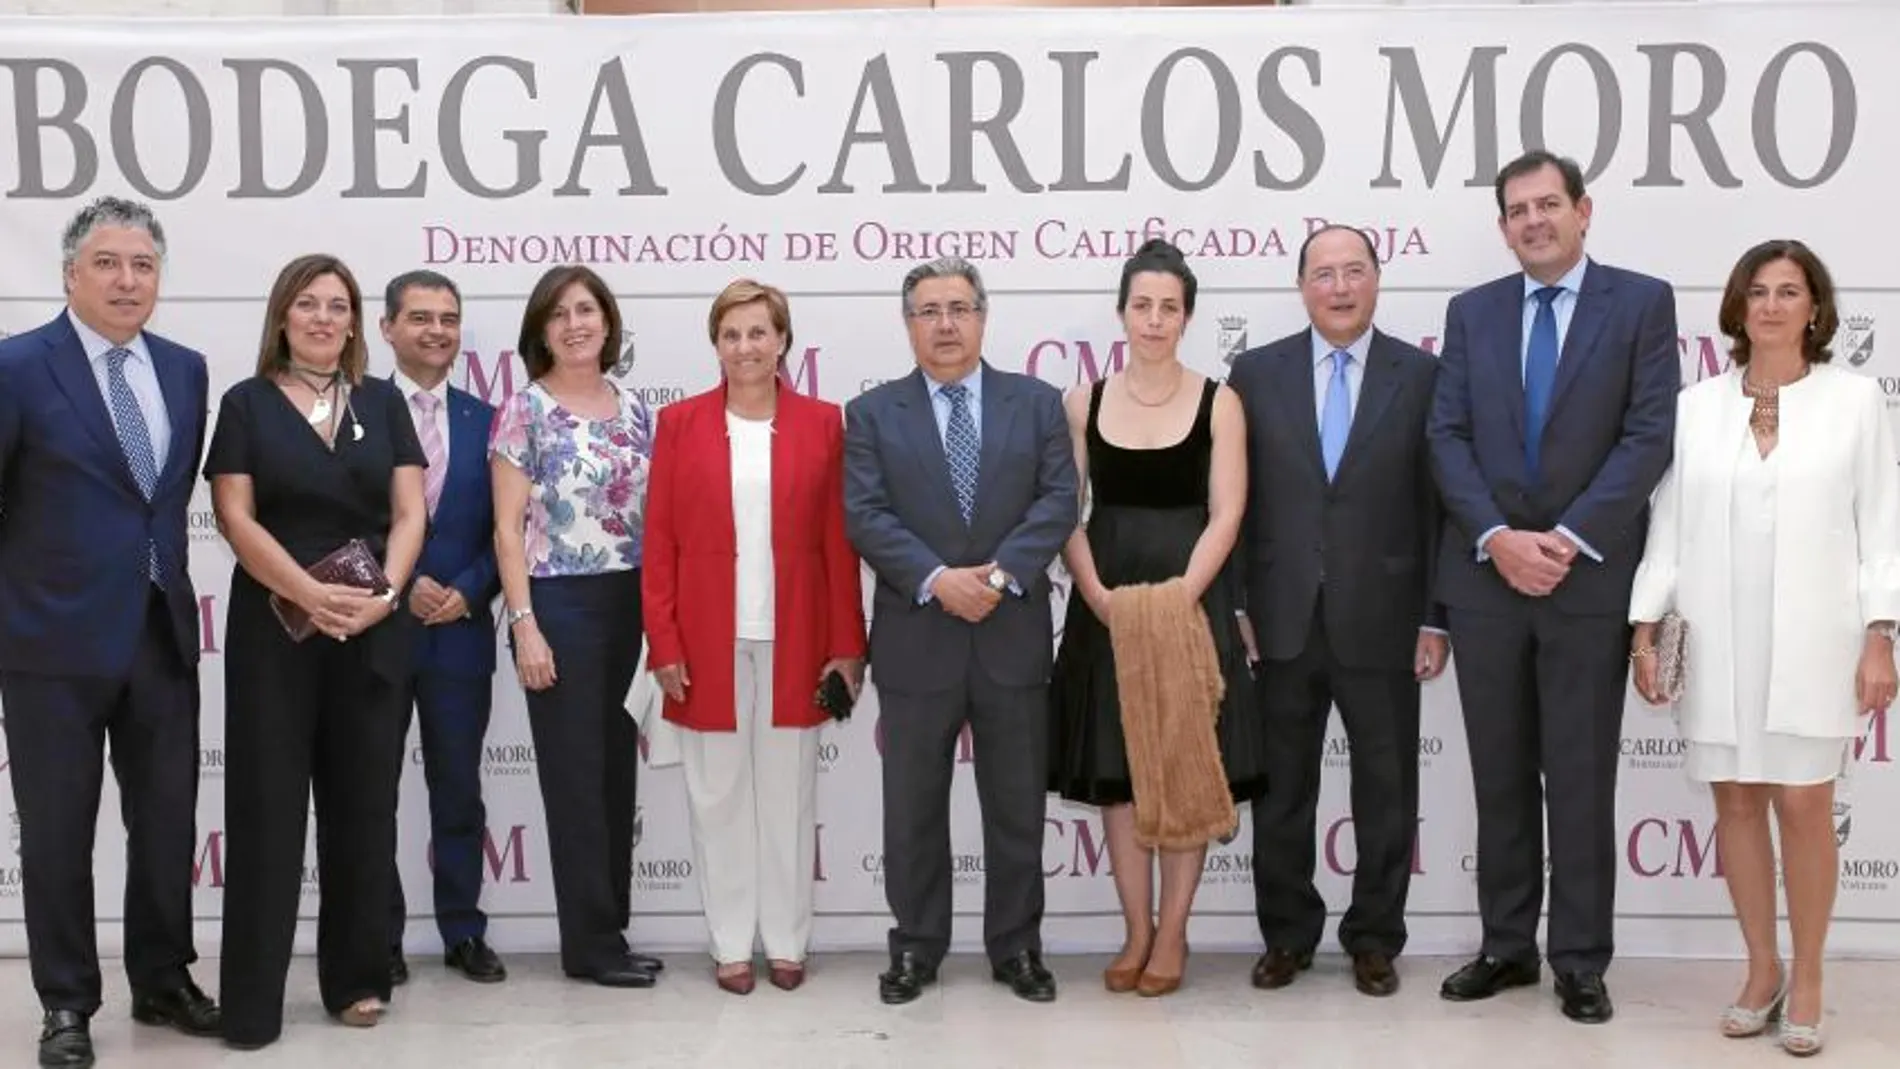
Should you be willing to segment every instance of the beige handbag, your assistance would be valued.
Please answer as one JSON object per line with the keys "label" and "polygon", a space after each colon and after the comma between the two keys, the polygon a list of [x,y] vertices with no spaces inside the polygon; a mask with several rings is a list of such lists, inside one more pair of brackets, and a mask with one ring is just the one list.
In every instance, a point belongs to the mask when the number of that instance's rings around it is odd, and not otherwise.
{"label": "beige handbag", "polygon": [[1686,684],[1687,668],[1687,645],[1689,625],[1679,614],[1672,610],[1664,614],[1658,624],[1655,634],[1655,655],[1657,659],[1657,682],[1665,698],[1672,703],[1680,701]]}

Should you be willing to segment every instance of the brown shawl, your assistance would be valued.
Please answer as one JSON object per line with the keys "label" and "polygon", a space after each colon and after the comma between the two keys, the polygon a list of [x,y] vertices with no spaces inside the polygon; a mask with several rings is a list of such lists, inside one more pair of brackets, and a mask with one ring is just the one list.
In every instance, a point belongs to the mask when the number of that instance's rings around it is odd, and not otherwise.
{"label": "brown shawl", "polygon": [[1111,596],[1108,619],[1135,810],[1136,839],[1144,848],[1193,849],[1233,830],[1238,819],[1219,753],[1215,731],[1225,684],[1205,612],[1179,578],[1160,583],[1117,587]]}

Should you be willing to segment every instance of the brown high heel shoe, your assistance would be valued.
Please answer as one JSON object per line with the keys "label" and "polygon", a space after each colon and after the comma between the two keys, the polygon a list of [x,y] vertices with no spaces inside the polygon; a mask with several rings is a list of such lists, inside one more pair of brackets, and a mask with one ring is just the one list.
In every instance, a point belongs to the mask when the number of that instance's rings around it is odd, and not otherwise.
{"label": "brown high heel shoe", "polygon": [[1139,996],[1148,998],[1161,997],[1174,993],[1181,987],[1189,954],[1188,948],[1184,947],[1182,961],[1182,973],[1172,976],[1162,976],[1143,970],[1136,985],[1136,991]]}
{"label": "brown high heel shoe", "polygon": [[715,980],[718,987],[729,993],[742,996],[751,994],[755,987],[755,974],[752,966],[748,962],[738,971],[728,974],[715,967]]}
{"label": "brown high heel shoe", "polygon": [[801,986],[805,979],[805,966],[801,963],[775,961],[768,962],[770,981],[774,987],[789,992]]}
{"label": "brown high heel shoe", "polygon": [[1137,964],[1118,968],[1112,966],[1104,970],[1103,977],[1104,986],[1108,992],[1117,994],[1126,993],[1136,990],[1140,979],[1146,968],[1147,960],[1152,951],[1153,943],[1151,938],[1148,950]]}

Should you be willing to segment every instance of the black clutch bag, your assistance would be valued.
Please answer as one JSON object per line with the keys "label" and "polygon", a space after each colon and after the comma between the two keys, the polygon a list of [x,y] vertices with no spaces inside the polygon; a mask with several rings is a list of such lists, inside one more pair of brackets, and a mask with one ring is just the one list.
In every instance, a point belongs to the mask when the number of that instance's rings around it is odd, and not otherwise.
{"label": "black clutch bag", "polygon": [[815,700],[819,706],[827,711],[834,720],[845,721],[851,717],[854,701],[848,683],[840,673],[834,670],[827,673],[817,691]]}

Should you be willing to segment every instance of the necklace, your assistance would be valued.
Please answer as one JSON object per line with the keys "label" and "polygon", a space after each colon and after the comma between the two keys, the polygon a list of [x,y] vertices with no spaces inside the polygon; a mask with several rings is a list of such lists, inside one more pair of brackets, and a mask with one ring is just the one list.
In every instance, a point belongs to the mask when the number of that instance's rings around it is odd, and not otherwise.
{"label": "necklace", "polygon": [[1124,387],[1130,398],[1143,407],[1156,408],[1164,406],[1176,395],[1185,376],[1185,367],[1177,364],[1173,382],[1160,400],[1150,401],[1144,398],[1135,390],[1133,379],[1124,375]]}
{"label": "necklace", "polygon": [[332,399],[338,391],[341,377],[340,369],[323,372],[297,365],[293,362],[290,369],[303,384],[315,394],[316,400],[306,420],[314,427],[328,427],[336,410]]}
{"label": "necklace", "polygon": [[1754,402],[1748,422],[1752,432],[1759,438],[1773,437],[1778,433],[1779,411],[1779,392],[1784,387],[1805,378],[1808,372],[1805,365],[1801,374],[1785,383],[1759,384],[1744,374],[1742,381],[1742,392]]}

